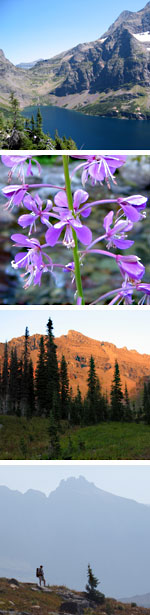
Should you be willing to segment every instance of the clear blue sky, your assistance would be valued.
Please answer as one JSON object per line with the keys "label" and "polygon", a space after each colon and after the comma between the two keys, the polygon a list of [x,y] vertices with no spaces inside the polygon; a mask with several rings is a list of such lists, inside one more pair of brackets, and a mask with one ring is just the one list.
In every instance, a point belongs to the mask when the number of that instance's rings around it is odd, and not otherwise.
{"label": "clear blue sky", "polygon": [[16,489],[22,492],[26,491],[30,488],[41,491],[47,494],[56,489],[62,479],[66,479],[71,476],[77,477],[81,475],[85,477],[89,482],[93,482],[97,487],[120,496],[135,500],[150,505],[150,465],[108,465],[93,465],[86,463],[86,465],[77,465],[73,464],[64,466],[62,461],[60,465],[22,465],[14,465],[12,461],[10,465],[0,465],[0,485],[4,485],[14,490]]}
{"label": "clear blue sky", "polygon": [[31,61],[40,58],[46,59],[81,42],[85,42],[99,38],[109,26],[119,15],[124,9],[135,11],[140,10],[147,3],[141,0],[113,0],[93,0],[77,0],[73,2],[70,0],[42,0],[42,3],[35,0],[0,0],[1,43],[0,44],[7,58],[15,64],[21,61]]}
{"label": "clear blue sky", "polygon": [[67,334],[68,330],[73,329],[82,333],[94,339],[111,342],[120,347],[126,346],[130,349],[135,349],[140,352],[150,354],[150,341],[149,337],[150,319],[150,309],[145,307],[139,308],[131,306],[131,308],[118,307],[110,308],[78,308],[56,308],[47,307],[43,309],[41,307],[35,308],[20,309],[20,307],[11,308],[1,307],[0,330],[0,342],[24,335],[25,327],[28,326],[30,335],[37,333],[42,334],[46,334],[46,323],[51,316],[54,327],[54,335],[57,337],[63,334]]}

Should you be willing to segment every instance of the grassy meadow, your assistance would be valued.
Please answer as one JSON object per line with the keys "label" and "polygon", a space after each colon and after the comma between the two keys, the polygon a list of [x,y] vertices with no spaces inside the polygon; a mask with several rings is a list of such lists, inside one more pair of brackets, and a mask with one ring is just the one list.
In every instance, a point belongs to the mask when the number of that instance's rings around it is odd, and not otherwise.
{"label": "grassy meadow", "polygon": [[[131,459],[150,459],[150,425],[131,423],[108,422],[86,427],[68,427],[67,422],[62,422],[59,434],[61,450],[59,459],[72,459],[99,460],[108,459],[112,460]],[[34,419],[28,420],[24,417],[6,416],[0,416],[0,459],[6,460],[13,459],[22,459],[45,460],[49,459],[49,419],[34,417]]]}

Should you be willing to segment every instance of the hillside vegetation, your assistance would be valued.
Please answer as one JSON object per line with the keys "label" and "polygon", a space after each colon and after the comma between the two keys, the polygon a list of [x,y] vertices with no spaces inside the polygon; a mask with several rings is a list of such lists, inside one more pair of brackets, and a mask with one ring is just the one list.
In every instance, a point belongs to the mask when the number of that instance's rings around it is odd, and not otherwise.
{"label": "hillside vegetation", "polygon": [[149,615],[150,609],[145,609],[134,604],[124,604],[111,598],[106,598],[104,603],[100,605],[89,604],[89,608],[87,605],[87,599],[85,593],[77,592],[69,590],[65,587],[49,586],[44,589],[39,589],[35,583],[22,583],[12,578],[13,579],[0,578],[0,615],[33,615],[33,613],[39,613],[39,615],[58,615],[66,613],[72,615],[91,615],[95,612],[95,615],[117,615],[122,611],[122,615]]}

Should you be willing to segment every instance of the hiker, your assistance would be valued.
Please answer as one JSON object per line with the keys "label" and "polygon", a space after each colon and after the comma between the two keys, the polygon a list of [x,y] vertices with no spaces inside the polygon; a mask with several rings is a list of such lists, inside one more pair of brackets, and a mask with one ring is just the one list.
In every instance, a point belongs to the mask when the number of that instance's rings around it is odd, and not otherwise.
{"label": "hiker", "polygon": [[36,575],[39,579],[39,584],[41,588],[42,582],[43,581],[44,588],[46,583],[45,581],[43,567],[41,564],[39,569],[38,567],[36,571]]}

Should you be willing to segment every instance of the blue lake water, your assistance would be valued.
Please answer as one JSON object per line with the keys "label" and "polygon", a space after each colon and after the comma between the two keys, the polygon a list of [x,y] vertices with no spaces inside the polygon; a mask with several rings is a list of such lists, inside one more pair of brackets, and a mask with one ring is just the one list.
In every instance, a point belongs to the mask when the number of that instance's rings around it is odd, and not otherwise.
{"label": "blue lake water", "polygon": [[[76,143],[78,149],[99,149],[103,148],[114,149],[150,149],[150,120],[123,120],[108,118],[89,116],[73,111],[68,110],[53,106],[40,106],[40,110],[42,114],[43,122],[43,131],[47,133],[48,131],[52,138],[54,138],[56,127],[60,136],[72,137]],[[32,113],[36,119],[37,107],[26,107],[22,112],[24,117],[31,117]]]}

